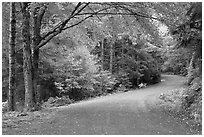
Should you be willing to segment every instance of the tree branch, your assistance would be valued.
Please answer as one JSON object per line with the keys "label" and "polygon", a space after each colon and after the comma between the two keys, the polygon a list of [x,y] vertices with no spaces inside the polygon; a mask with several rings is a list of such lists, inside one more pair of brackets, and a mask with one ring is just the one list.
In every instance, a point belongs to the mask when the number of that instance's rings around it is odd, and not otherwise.
{"label": "tree branch", "polygon": [[[70,26],[66,27],[64,27],[66,24],[65,25],[63,24],[62,23],[63,27],[60,27],[57,29],[52,33],[48,36],[46,38],[42,39],[41,43],[36,47],[35,48],[34,50],[36,50],[40,48],[50,41],[51,39],[57,35],[62,32],[62,31],[75,26],[81,23],[91,17],[92,17],[97,14],[97,13],[102,11],[105,10],[109,9],[110,7],[107,8],[99,10],[94,13],[93,13],[90,15],[86,17],[80,21]],[[87,6],[89,5],[87,4],[83,7],[81,7],[83,8],[79,10],[74,16],[79,15],[79,11],[80,12]]]}
{"label": "tree branch", "polygon": [[[86,3],[80,10],[79,8],[82,4],[79,2],[75,8],[72,12],[70,16],[65,20],[58,23],[54,28],[42,37],[42,41],[41,42],[35,49],[36,50],[40,48],[46,44],[48,42],[54,37],[60,33],[62,32],[62,31],[75,26],[83,22],[89,18],[94,16],[95,15],[127,15],[132,15],[141,17],[148,18],[156,20],[161,21],[160,19],[156,18],[155,18],[151,16],[146,15],[137,13],[130,9],[122,5],[114,5],[126,11],[128,12],[126,13],[113,13],[109,12],[99,13],[102,11],[109,9],[114,6],[113,4],[109,5],[110,7],[96,11],[96,12],[91,9],[94,12],[92,13],[79,13],[82,11],[90,4],[90,2]],[[65,27],[68,22],[73,18],[77,16],[81,16],[82,15],[90,15],[88,16],[76,23],[72,25]],[[76,10],[79,9],[78,11]]]}
{"label": "tree branch", "polygon": [[40,10],[38,14],[37,20],[41,23],[39,24],[41,24],[43,17],[47,8],[46,6],[43,6]]}
{"label": "tree branch", "polygon": [[51,34],[53,35],[48,35],[50,36],[45,39],[47,40],[42,40],[40,44],[36,47],[35,46],[34,51],[38,50],[39,49],[45,45],[54,37],[60,33],[61,33],[62,30],[59,30],[53,33]]}
{"label": "tree branch", "polygon": [[79,2],[73,11],[72,10],[71,16],[74,14],[77,9],[81,6],[81,2]]}
{"label": "tree branch", "polygon": [[135,12],[132,10],[131,10],[128,8],[121,5],[116,5],[123,9],[130,12],[131,13],[136,16],[139,16],[140,17],[152,19],[163,22],[163,20],[161,20],[161,19],[150,16],[143,14]]}
{"label": "tree branch", "polygon": [[[90,10],[94,13],[96,12],[89,6],[88,6]],[[98,20],[102,21],[101,20],[96,14],[96,16],[98,19]]]}
{"label": "tree branch", "polygon": [[[85,14],[90,16],[88,16],[86,17],[80,21],[70,26],[63,28],[63,30],[65,30],[69,28],[73,27],[81,23],[87,19],[94,16],[94,15],[99,14],[99,12],[109,9],[111,8],[109,6],[108,8],[102,9],[97,11],[93,13],[91,13],[89,14],[91,15],[87,14]],[[84,13],[80,14],[83,15],[83,14]],[[79,13],[78,15],[80,15]]]}
{"label": "tree branch", "polygon": [[69,28],[73,27],[81,23],[89,18],[94,16],[94,14],[93,14],[89,16],[88,16],[80,21],[74,24],[64,28],[62,29],[65,30]]}
{"label": "tree branch", "polygon": [[65,20],[58,23],[51,31],[47,32],[47,34],[46,34],[41,38],[44,39],[53,33],[57,32],[57,29],[63,29],[64,25],[65,27],[68,22],[69,21],[77,14],[83,10],[86,6],[88,6],[89,3],[86,3],[85,6],[84,6],[76,13],[74,13],[78,10],[76,9],[80,9],[78,8],[82,5],[80,1],[72,12],[70,16]]}
{"label": "tree branch", "polygon": [[[133,6],[126,3],[116,3],[110,2],[112,3],[98,3],[96,4],[106,5],[118,7],[126,11],[127,11],[132,14],[132,15],[141,17],[146,18],[152,19],[163,22],[165,21],[158,18],[155,18],[151,16],[143,14],[144,13],[138,13],[130,9],[131,8],[134,8],[132,7]],[[138,7],[141,8],[143,7]],[[127,7],[125,6],[129,6]],[[128,7],[129,7],[130,7],[129,9]]]}

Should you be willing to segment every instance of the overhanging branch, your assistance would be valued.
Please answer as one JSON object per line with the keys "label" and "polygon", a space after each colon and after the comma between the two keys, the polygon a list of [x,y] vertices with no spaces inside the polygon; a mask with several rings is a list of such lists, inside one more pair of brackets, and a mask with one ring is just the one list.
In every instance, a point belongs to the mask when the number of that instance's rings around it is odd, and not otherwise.
{"label": "overhanging branch", "polygon": [[[42,47],[47,43],[54,37],[60,33],[62,32],[62,31],[75,26],[83,22],[89,18],[94,16],[95,15],[99,12],[109,9],[110,7],[107,8],[99,10],[94,13],[93,13],[90,15],[86,17],[80,21],[74,24],[67,27],[65,27],[66,23],[65,25],[65,21],[63,25],[62,23],[63,26],[59,27],[56,29],[54,30],[56,31],[51,31],[53,32],[48,35],[46,36],[48,37],[43,37],[43,38],[40,44],[36,47],[35,48],[34,50],[37,50]],[[79,10],[76,14],[80,14],[78,13],[83,10],[85,7],[81,7],[83,8]],[[88,4],[87,5],[88,7]]]}
{"label": "overhanging branch", "polygon": [[[58,29],[62,29],[66,24],[66,23],[74,17],[75,13],[77,10],[77,8],[78,10],[81,5],[82,5],[80,1],[72,12],[70,16],[68,16],[70,17],[65,20],[60,22],[50,31],[45,34],[42,38],[43,39],[44,39],[50,35],[52,35],[52,33],[54,33],[58,31]],[[86,5],[82,7],[76,14],[77,14],[87,6],[89,6],[87,4],[90,4],[88,3],[87,2]]]}

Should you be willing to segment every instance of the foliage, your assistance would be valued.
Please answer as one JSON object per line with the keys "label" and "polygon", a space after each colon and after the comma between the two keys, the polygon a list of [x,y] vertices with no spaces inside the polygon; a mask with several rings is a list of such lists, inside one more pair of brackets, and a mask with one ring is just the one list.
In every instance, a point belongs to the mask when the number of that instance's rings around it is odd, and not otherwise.
{"label": "foliage", "polygon": [[165,51],[166,53],[166,50],[162,48],[160,48],[156,46],[149,44],[147,44],[147,47],[145,49],[146,52],[151,55],[154,60],[157,60],[155,61],[159,64],[158,65],[160,69],[167,58],[166,55]]}
{"label": "foliage", "polygon": [[45,102],[42,104],[42,107],[46,107],[47,108],[52,107],[56,107],[68,105],[72,103],[72,101],[68,98],[70,97],[66,97],[64,96],[62,97],[54,97],[56,98],[51,97]]}
{"label": "foliage", "polygon": [[105,94],[115,92],[114,89],[115,91],[114,87],[117,82],[117,79],[108,71],[101,71],[103,70],[99,71],[97,74],[96,73],[94,77],[96,81],[93,86],[95,91],[95,95],[92,96],[100,95],[98,96],[103,95],[107,95]]}
{"label": "foliage", "polygon": [[192,51],[190,52],[195,52],[195,58],[193,63],[195,63],[196,67],[198,67],[200,70],[201,73],[201,67],[202,49],[202,3],[196,2],[197,3],[192,3],[186,15],[187,20],[174,29],[173,34],[177,37],[178,41],[178,43],[176,46],[177,48],[184,47],[188,48]]}
{"label": "foliage", "polygon": [[[67,50],[62,52],[61,56],[51,56],[50,60],[47,60],[48,64],[51,64],[52,71],[51,72],[44,75],[44,78],[52,77],[54,78],[56,87],[58,88],[59,96],[65,95],[69,95],[70,99],[72,99],[76,101],[84,99],[98,95],[101,95],[108,92],[113,89],[116,80],[114,78],[109,71],[100,71],[100,68],[95,57],[91,55],[89,51],[86,47],[82,46],[77,47],[73,49],[68,47],[64,47],[68,49]],[[60,47],[56,52],[57,52],[61,51]]]}
{"label": "foliage", "polygon": [[132,86],[132,84],[129,77],[127,72],[123,70],[121,70],[116,73],[115,74],[116,78],[118,82],[116,83],[115,87],[118,88],[121,86],[123,86],[127,89],[130,89]]}
{"label": "foliage", "polygon": [[187,116],[191,119],[195,129],[198,129],[200,131],[202,128],[202,81],[201,77],[197,77],[191,82],[189,87],[188,87],[184,93],[182,101],[183,110],[187,112]]}
{"label": "foliage", "polygon": [[202,95],[201,83],[202,83],[200,78],[197,78],[198,81],[194,81],[191,86],[191,88],[181,88],[170,91],[165,92],[167,93],[163,93],[158,97],[160,98],[162,102],[160,102],[161,107],[166,111],[177,118],[178,118],[182,119],[180,120],[188,124],[188,126],[191,126],[191,130],[192,129],[198,132],[202,132],[202,100],[201,93]]}
{"label": "foliage", "polygon": [[[173,33],[177,38],[178,42],[176,46],[174,47],[178,48],[173,52],[173,56],[170,56],[165,65],[166,68],[170,68],[174,69],[173,72],[177,72],[181,73],[185,72],[186,78],[186,83],[188,86],[184,91],[181,97],[181,107],[180,111],[182,111],[188,119],[190,119],[191,123],[195,129],[201,131],[202,127],[202,70],[202,34],[202,3],[196,2],[190,4],[189,8],[185,14],[186,20],[180,24],[174,29]],[[184,69],[184,72],[183,70],[182,72],[180,68]]]}
{"label": "foliage", "polygon": [[[124,35],[119,38],[117,38],[115,43],[114,44],[113,49],[114,47],[113,68],[113,74],[116,75],[117,79],[118,80],[120,84],[124,84],[124,86],[128,88],[137,87],[140,83],[144,83],[151,84],[156,83],[160,81],[160,73],[158,68],[159,68],[158,64],[143,48],[144,45],[140,44],[133,44],[132,40],[131,40],[129,35]],[[105,39],[104,46],[104,52],[103,63],[104,67],[102,67],[106,70],[110,70],[108,65],[110,61],[109,42],[109,41]],[[101,58],[101,46],[96,46],[92,53],[98,55],[99,58]]]}
{"label": "foliage", "polygon": [[188,71],[188,67],[190,60],[190,56],[191,58],[192,54],[188,49],[184,48],[179,48],[181,49],[171,50],[166,53],[166,58],[167,58],[162,67],[162,71],[165,72],[169,72],[176,75],[181,75],[186,76]]}

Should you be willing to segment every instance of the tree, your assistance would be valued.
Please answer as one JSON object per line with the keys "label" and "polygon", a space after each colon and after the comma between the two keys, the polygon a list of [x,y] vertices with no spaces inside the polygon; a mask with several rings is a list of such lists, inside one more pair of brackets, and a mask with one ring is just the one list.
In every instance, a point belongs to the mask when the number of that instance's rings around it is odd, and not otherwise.
{"label": "tree", "polygon": [[[192,55],[191,59],[189,63],[188,74],[188,84],[197,76],[201,76],[202,70],[202,27],[202,3],[198,2],[194,3],[189,4],[191,5],[186,14],[186,18],[188,18],[183,23],[178,26],[173,30],[173,34],[178,38],[178,43],[176,46],[177,48],[186,47],[184,48],[189,48],[191,51]],[[198,67],[198,71],[197,69]]]}
{"label": "tree", "polygon": [[113,70],[113,64],[114,56],[113,51],[114,53],[113,49],[113,46],[116,40],[117,36],[116,32],[117,34],[117,28],[114,23],[115,23],[114,18],[115,17],[109,17],[109,20],[111,28],[111,33],[112,37],[110,45],[110,71],[112,74]]}
{"label": "tree", "polygon": [[29,8],[28,10],[29,3],[24,3],[26,2],[22,3],[22,16],[23,14],[22,28],[23,46],[23,70],[24,76],[25,94],[25,111],[31,111],[33,109],[34,105],[33,82],[32,69],[32,63],[31,46],[30,29],[30,17]]}
{"label": "tree", "polygon": [[33,90],[35,97],[34,99],[35,103],[39,103],[40,101],[40,95],[38,89],[38,78],[39,80],[38,71],[39,55],[39,49],[35,49],[35,47],[37,47],[41,41],[41,32],[42,20],[45,13],[46,9],[47,8],[45,4],[34,4],[30,6],[33,6],[32,17],[33,25],[32,29],[33,33],[32,40],[32,52],[33,50],[32,57],[32,63],[33,71],[32,69],[33,86]]}
{"label": "tree", "polygon": [[16,18],[15,13],[16,15],[16,9],[15,4],[16,3],[12,2],[10,4],[10,34],[9,38],[10,36],[9,45],[9,85],[8,102],[8,110],[10,111],[14,111],[15,109],[15,103],[14,99],[15,91],[15,55],[14,57],[15,51],[15,47],[16,31]]}

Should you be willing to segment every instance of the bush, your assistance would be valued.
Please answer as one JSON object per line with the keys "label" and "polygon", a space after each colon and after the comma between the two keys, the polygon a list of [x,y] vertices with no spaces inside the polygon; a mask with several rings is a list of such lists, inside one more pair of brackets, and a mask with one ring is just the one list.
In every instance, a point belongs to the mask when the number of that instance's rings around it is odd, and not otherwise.
{"label": "bush", "polygon": [[116,73],[115,74],[117,81],[118,82],[114,85],[114,89],[117,90],[117,88],[123,87],[127,89],[131,89],[129,88],[133,87],[132,83],[128,75],[128,73],[123,70],[120,71]]}
{"label": "bush", "polygon": [[95,93],[96,95],[100,95],[114,92],[115,89],[114,88],[115,85],[118,81],[114,75],[113,75],[108,71],[100,71],[99,73],[94,76],[96,82],[95,82],[93,86],[94,86]]}
{"label": "bush", "polygon": [[62,78],[61,81],[55,82],[56,85],[59,90],[60,95],[67,95],[72,99],[76,101],[82,100],[91,97],[99,96],[100,95],[110,93],[114,91],[114,85],[115,85],[117,81],[111,73],[107,71],[99,71],[101,72],[94,73],[90,75],[90,74],[81,75],[80,77],[73,76],[68,79],[63,80]]}
{"label": "bush", "polygon": [[193,124],[196,129],[201,130],[202,124],[202,78],[200,77],[198,77],[193,80],[192,81],[189,86],[185,93],[184,92],[182,104],[184,111],[186,111],[188,115],[187,115],[191,120]]}
{"label": "bush", "polygon": [[50,97],[47,101],[42,104],[43,107],[57,107],[67,105],[72,103],[72,101],[68,98],[70,97],[64,96],[62,97],[57,97],[53,98],[55,97]]}
{"label": "bush", "polygon": [[183,88],[170,91],[164,94],[165,93],[161,93],[159,97],[162,101],[160,104],[163,109],[172,115],[176,117],[181,118],[181,120],[185,122],[195,130],[197,130],[199,133],[202,129],[202,98],[200,84],[195,84],[188,88]]}
{"label": "bush", "polygon": [[171,72],[173,74],[177,75],[181,75],[186,76],[188,71],[188,63],[189,63],[191,58],[191,54],[192,52],[185,48],[181,48],[179,49],[173,50],[173,49],[167,53],[166,54],[167,58],[163,65],[162,66],[162,72],[166,73],[167,72]]}

